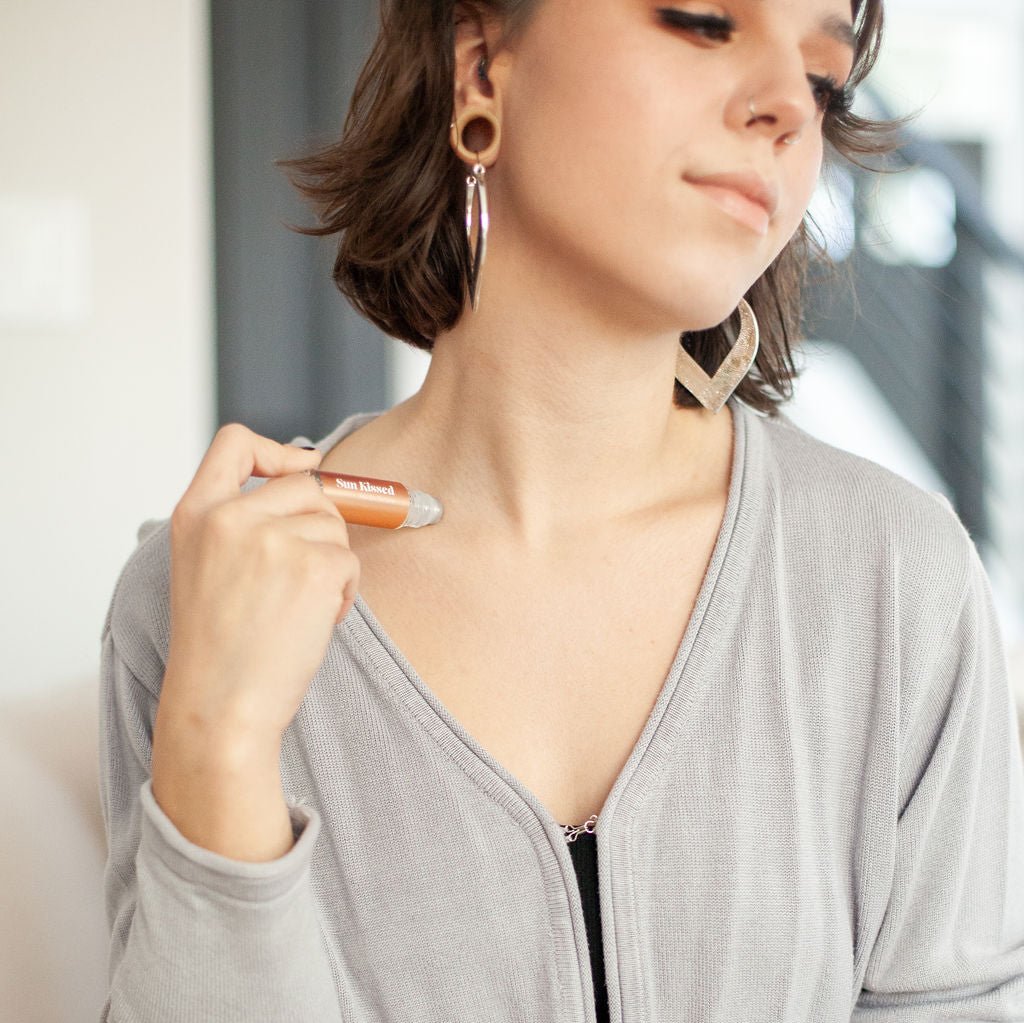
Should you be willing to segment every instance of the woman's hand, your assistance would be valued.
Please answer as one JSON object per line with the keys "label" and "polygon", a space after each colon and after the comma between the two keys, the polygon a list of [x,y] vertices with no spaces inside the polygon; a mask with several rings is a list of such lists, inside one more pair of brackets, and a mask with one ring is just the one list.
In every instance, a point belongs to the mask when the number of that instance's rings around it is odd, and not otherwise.
{"label": "woman's hand", "polygon": [[[319,465],[320,453],[280,444],[235,423],[218,430],[193,479],[171,515],[171,639],[154,736],[153,793],[164,810],[188,838],[229,855],[258,859],[280,854],[291,842],[277,771],[280,742],[324,656],[332,631],[355,602],[360,563],[349,547],[345,520],[314,479],[302,473]],[[248,805],[247,825],[268,806],[273,806],[274,835],[268,843],[238,844],[238,819],[227,828],[224,813],[235,816]],[[250,475],[274,478],[245,495],[239,489]]]}

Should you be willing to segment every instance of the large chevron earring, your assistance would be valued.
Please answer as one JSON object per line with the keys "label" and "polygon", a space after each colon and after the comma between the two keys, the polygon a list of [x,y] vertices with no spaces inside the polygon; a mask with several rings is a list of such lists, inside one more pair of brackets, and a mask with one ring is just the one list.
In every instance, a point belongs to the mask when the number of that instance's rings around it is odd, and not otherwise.
{"label": "large chevron earring", "polygon": [[714,413],[719,411],[752,366],[759,347],[759,327],[755,314],[747,301],[741,297],[738,308],[741,319],[740,334],[712,378],[702,368],[680,344],[677,354],[675,378],[705,407]]}

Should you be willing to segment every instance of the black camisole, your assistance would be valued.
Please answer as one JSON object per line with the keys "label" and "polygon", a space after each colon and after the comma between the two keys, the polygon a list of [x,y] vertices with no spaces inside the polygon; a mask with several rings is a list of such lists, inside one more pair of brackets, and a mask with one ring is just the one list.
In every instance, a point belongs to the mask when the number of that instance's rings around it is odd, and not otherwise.
{"label": "black camisole", "polygon": [[609,1010],[602,945],[598,890],[597,851],[595,834],[582,831],[568,845],[577,877],[586,929],[595,997],[597,1023],[609,1023]]}

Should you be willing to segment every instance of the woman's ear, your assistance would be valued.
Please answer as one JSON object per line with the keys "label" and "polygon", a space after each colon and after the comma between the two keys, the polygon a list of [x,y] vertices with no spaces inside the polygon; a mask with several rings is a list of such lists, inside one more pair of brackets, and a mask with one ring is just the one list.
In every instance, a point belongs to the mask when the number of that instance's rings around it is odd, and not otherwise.
{"label": "woman's ear", "polygon": [[484,108],[500,119],[500,88],[504,75],[507,54],[498,52],[502,27],[500,19],[490,11],[471,3],[461,0],[455,6],[454,39],[454,97],[453,118],[457,119],[466,108]]}

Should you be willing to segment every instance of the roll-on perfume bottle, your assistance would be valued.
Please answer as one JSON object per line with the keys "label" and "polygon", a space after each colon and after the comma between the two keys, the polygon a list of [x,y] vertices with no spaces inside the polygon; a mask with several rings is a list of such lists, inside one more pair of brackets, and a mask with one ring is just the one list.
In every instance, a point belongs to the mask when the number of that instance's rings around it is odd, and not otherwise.
{"label": "roll-on perfume bottle", "polygon": [[442,518],[443,509],[439,501],[427,493],[409,489],[399,482],[318,470],[309,470],[305,473],[315,478],[324,494],[335,503],[343,518],[349,523],[387,528],[419,527],[436,523]]}

